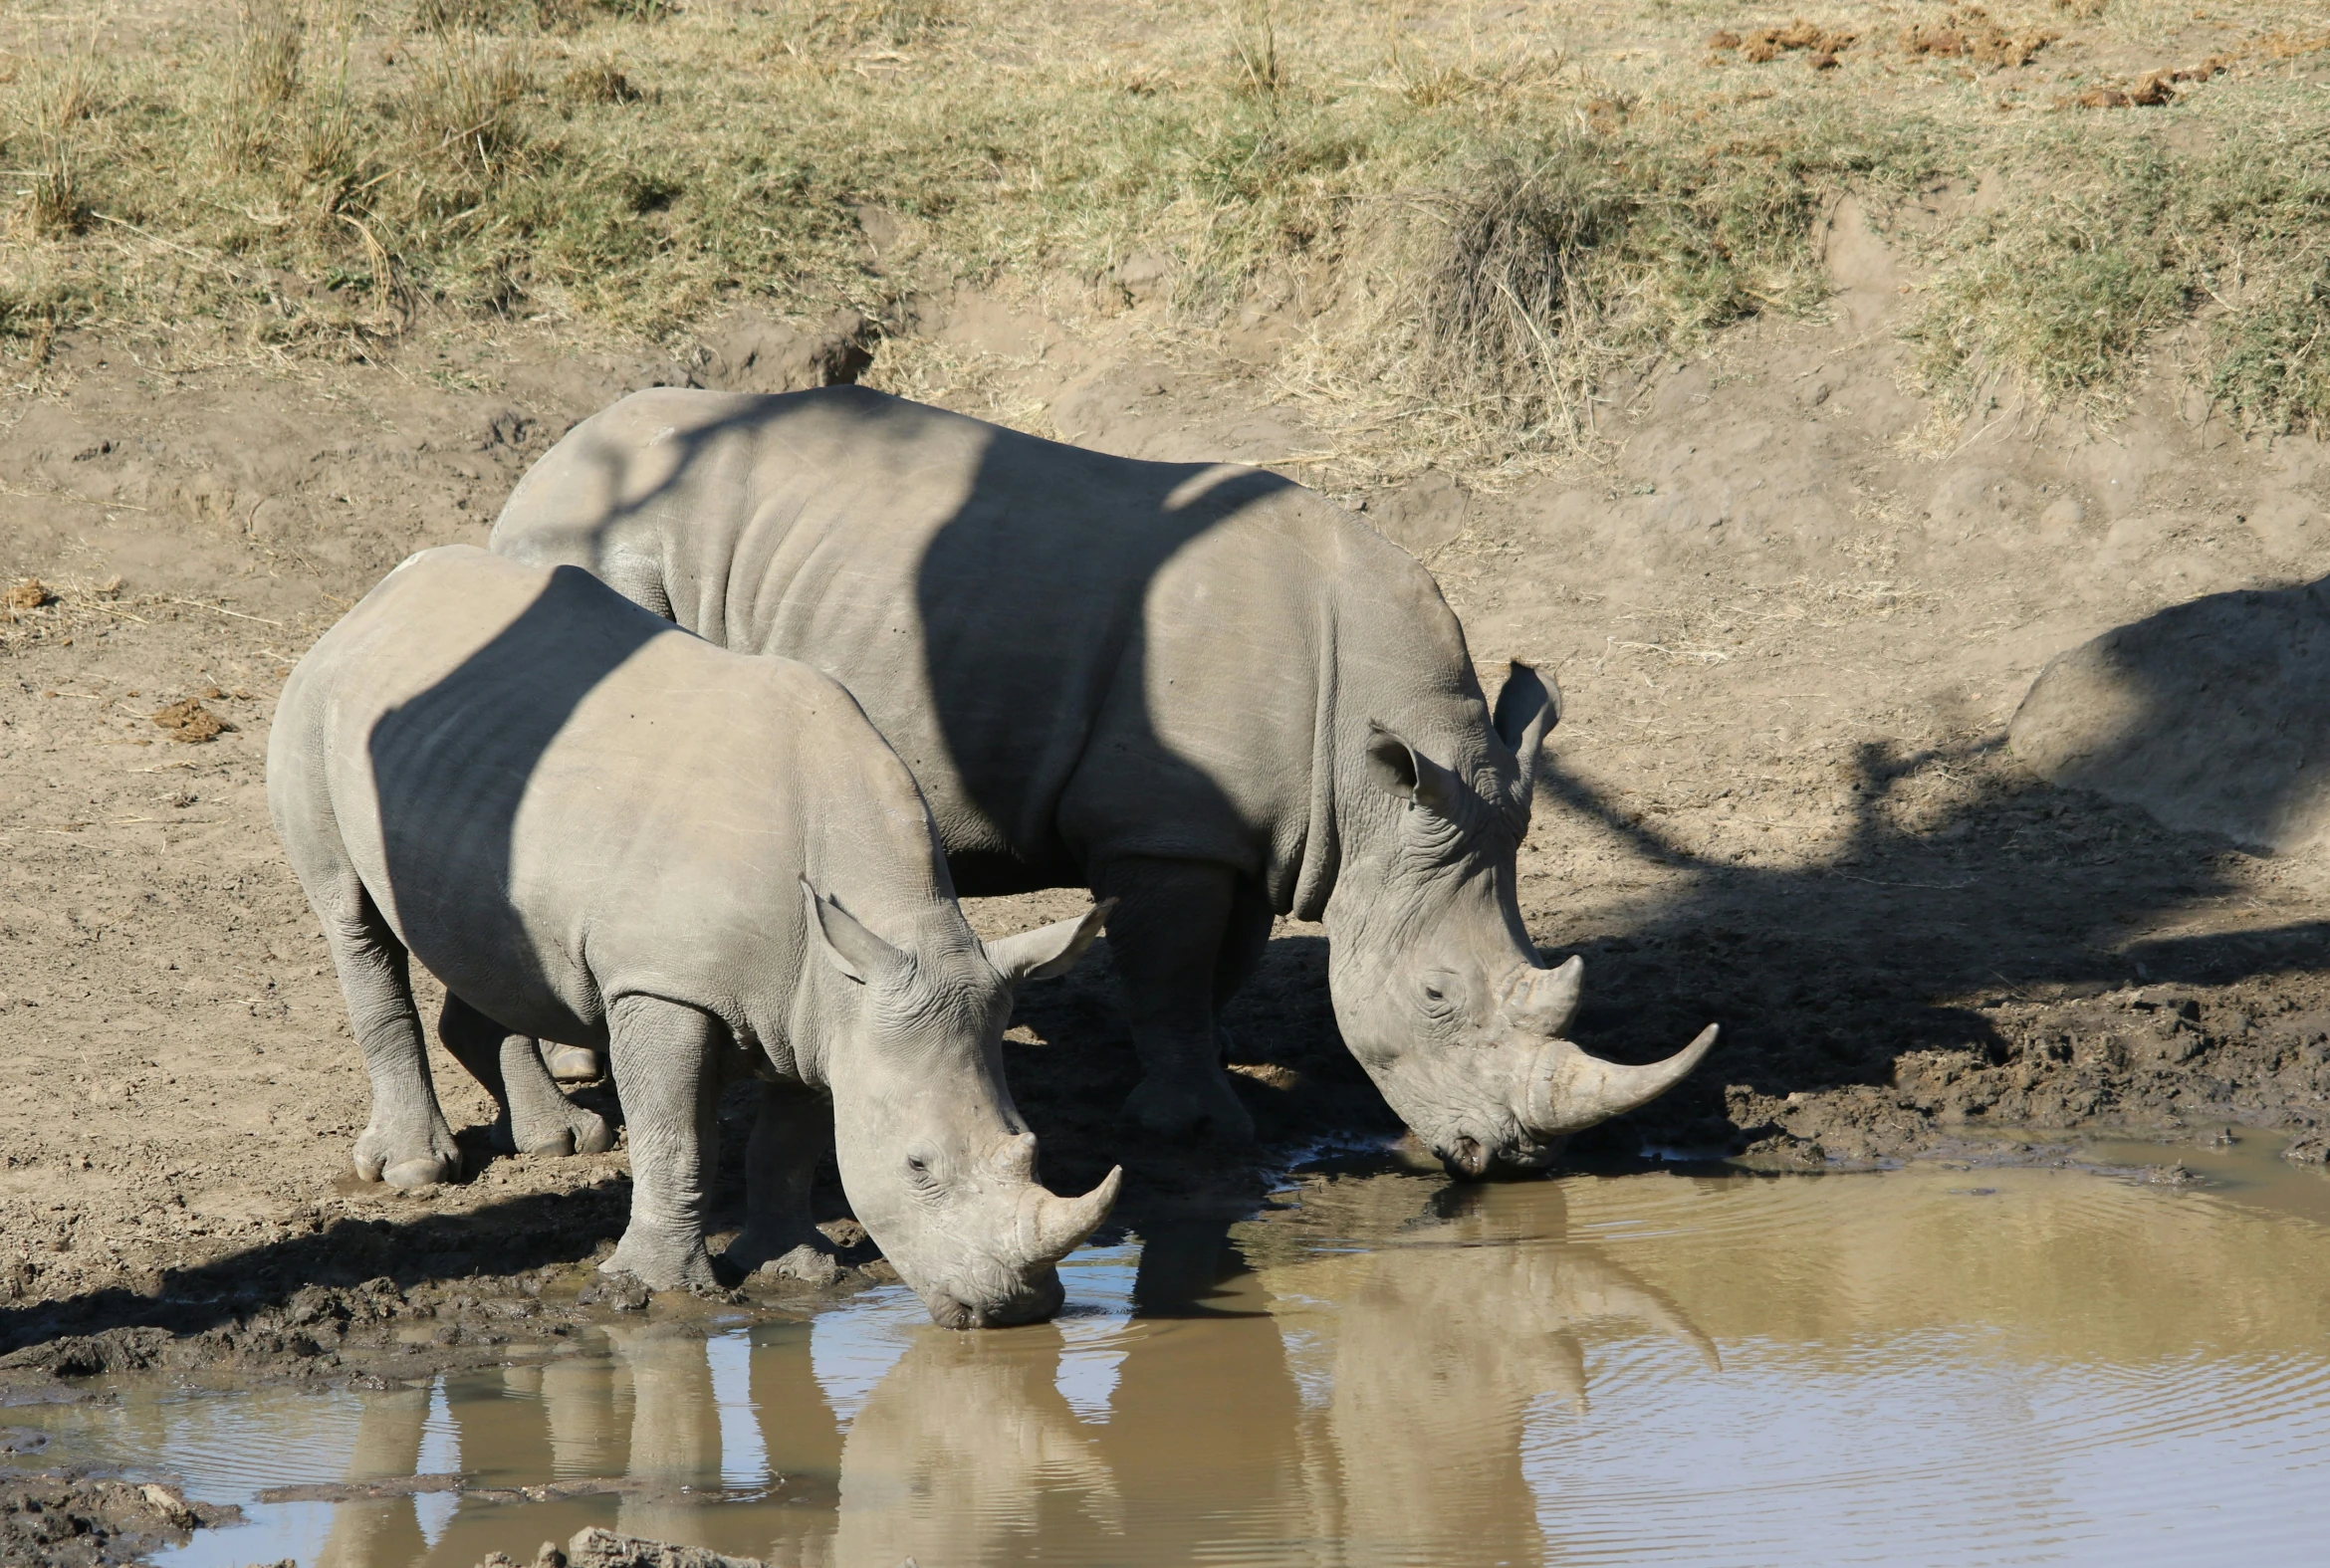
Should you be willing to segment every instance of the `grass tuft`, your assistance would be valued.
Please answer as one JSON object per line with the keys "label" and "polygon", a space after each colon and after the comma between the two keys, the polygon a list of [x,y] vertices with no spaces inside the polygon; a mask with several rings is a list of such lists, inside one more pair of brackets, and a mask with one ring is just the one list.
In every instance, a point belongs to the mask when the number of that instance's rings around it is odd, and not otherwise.
{"label": "grass tuft", "polygon": [[89,212],[79,141],[98,104],[101,68],[87,48],[73,45],[58,55],[40,59],[25,73],[25,99],[19,112],[30,135],[30,159],[20,215],[32,236],[54,238],[75,234],[85,225]]}
{"label": "grass tuft", "polygon": [[2211,316],[2219,355],[2210,377],[2215,394],[2247,427],[2277,431],[2321,426],[2330,378],[2330,333],[2322,330],[2330,267],[2330,174],[2314,145],[2281,134],[2243,131],[2208,151],[2181,154],[2142,134],[2083,148],[2040,147],[2048,177],[2021,180],[2024,194],[1958,237],[1929,307],[1911,333],[1927,388],[1962,405],[2001,376],[2035,389],[2042,402],[2117,404],[2125,399],[2158,334],[2205,313]]}
{"label": "grass tuft", "polygon": [[2273,433],[2304,432],[2317,438],[2330,437],[2330,255],[2324,255],[2311,270],[2285,277],[2253,308],[2228,315],[2219,327],[2221,353],[2212,380],[2214,396],[2234,410],[2250,429]]}
{"label": "grass tuft", "polygon": [[1440,254],[1423,274],[1418,366],[1427,390],[1436,394],[1480,398],[1525,427],[1575,419],[1599,367],[1594,338],[1614,305],[1602,289],[1608,256],[1637,215],[1607,145],[1584,137],[1562,143],[1529,166],[1505,162],[1469,178],[1453,197]]}
{"label": "grass tuft", "polygon": [[527,135],[518,111],[534,87],[525,51],[517,45],[499,45],[477,34],[456,30],[439,35],[435,48],[424,55],[418,79],[404,106],[405,118],[423,149],[421,161],[443,158],[464,171],[488,172],[520,151]]}
{"label": "grass tuft", "polygon": [[642,95],[615,62],[608,58],[581,63],[570,69],[564,80],[564,90],[569,99],[580,104],[628,104],[640,101]]}
{"label": "grass tuft", "polygon": [[1276,96],[1286,86],[1280,50],[1275,0],[1240,0],[1229,15],[1231,49],[1241,90],[1265,98]]}
{"label": "grass tuft", "polygon": [[290,103],[300,92],[307,37],[307,17],[287,0],[244,0],[240,13],[232,79],[238,96],[259,108],[266,109]]}

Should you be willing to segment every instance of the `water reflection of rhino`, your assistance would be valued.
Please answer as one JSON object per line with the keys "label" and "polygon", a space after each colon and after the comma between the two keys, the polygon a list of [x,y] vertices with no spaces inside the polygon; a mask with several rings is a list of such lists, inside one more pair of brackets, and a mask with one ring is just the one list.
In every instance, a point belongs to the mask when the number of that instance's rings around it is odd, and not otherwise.
{"label": "water reflection of rhino", "polygon": [[[1130,1323],[1102,1340],[1047,1324],[982,1337],[907,1329],[907,1347],[842,1428],[812,1370],[803,1326],[764,1329],[751,1361],[749,1398],[768,1468],[786,1479],[764,1502],[705,1504],[722,1483],[721,1397],[703,1338],[653,1327],[616,1331],[613,1360],[511,1373],[522,1400],[455,1400],[465,1461],[514,1482],[617,1474],[635,1491],[524,1509],[467,1500],[427,1560],[460,1565],[591,1522],[781,1563],[892,1568],[905,1558],[967,1567],[1029,1560],[1180,1562],[1226,1555],[1289,1561],[1536,1563],[1545,1557],[1536,1497],[1523,1471],[1524,1429],[1547,1405],[1581,1407],[1586,1397],[1585,1327],[1613,1319],[1643,1323],[1692,1345],[1712,1366],[1716,1351],[1668,1299],[1587,1245],[1566,1242],[1545,1189],[1515,1203],[1501,1189],[1433,1196],[1431,1183],[1323,1183],[1304,1198],[1306,1238],[1284,1225],[1171,1227],[1146,1238]],[[350,1552],[327,1554],[336,1565],[414,1560],[410,1502],[343,1504]],[[1104,1419],[1082,1420],[1059,1389],[1062,1356],[1120,1356]],[[415,1437],[365,1445],[368,1473],[416,1447],[421,1405],[392,1394],[366,1418]],[[1362,1252],[1328,1236],[1392,1236]]]}
{"label": "water reflection of rhino", "polygon": [[1375,1182],[1327,1184],[1304,1197],[1306,1218],[1347,1234],[1396,1236],[1366,1251],[1324,1249],[1259,1267],[1303,1381],[1327,1391],[1307,1430],[1312,1472],[1327,1471],[1334,1484],[1311,1488],[1320,1534],[1346,1542],[1345,1557],[1356,1562],[1534,1563],[1545,1556],[1536,1498],[1523,1471],[1524,1428],[1549,1396],[1580,1412],[1588,1395],[1584,1328],[1621,1319],[1643,1323],[1690,1344],[1711,1369],[1719,1364],[1715,1348],[1665,1295],[1589,1246],[1564,1241],[1559,1210],[1540,1189],[1516,1204],[1513,1191],[1442,1190],[1421,1215],[1400,1224],[1404,1183]]}

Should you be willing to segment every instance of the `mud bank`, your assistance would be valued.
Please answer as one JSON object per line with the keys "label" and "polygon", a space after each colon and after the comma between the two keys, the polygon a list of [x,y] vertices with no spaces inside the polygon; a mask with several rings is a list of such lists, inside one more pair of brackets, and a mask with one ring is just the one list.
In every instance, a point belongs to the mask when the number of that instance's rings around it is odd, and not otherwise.
{"label": "mud bank", "polygon": [[230,1523],[242,1517],[239,1507],[193,1502],[166,1485],[63,1473],[0,1474],[0,1561],[45,1565],[49,1568],[88,1568],[140,1561],[164,1546],[184,1544],[196,1529]]}

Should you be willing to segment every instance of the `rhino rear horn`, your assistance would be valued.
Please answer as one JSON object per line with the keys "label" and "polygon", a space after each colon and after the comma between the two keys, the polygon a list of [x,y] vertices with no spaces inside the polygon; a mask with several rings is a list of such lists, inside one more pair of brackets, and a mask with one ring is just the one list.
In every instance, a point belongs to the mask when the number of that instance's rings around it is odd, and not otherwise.
{"label": "rhino rear horn", "polygon": [[1551,1037],[1561,1035],[1575,1017],[1582,992],[1582,958],[1574,955],[1552,970],[1530,969],[1512,993],[1510,1004],[1514,1011],[1535,1031]]}
{"label": "rhino rear horn", "polygon": [[1524,1090],[1523,1122],[1534,1137],[1544,1139],[1577,1133],[1652,1101],[1685,1078],[1714,1045],[1721,1031],[1712,1023],[1683,1050],[1665,1060],[1638,1066],[1621,1064],[1590,1056],[1569,1040],[1553,1039],[1544,1046]]}
{"label": "rhino rear horn", "polygon": [[800,883],[817,942],[827,961],[846,978],[861,985],[879,986],[901,979],[913,966],[910,957],[864,927],[834,901],[816,892],[805,877]]}

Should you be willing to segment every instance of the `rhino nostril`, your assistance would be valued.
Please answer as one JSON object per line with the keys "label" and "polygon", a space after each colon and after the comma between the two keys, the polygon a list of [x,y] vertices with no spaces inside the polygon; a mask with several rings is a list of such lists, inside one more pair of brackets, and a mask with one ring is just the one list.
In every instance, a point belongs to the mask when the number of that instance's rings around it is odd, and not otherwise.
{"label": "rhino nostril", "polygon": [[967,1304],[951,1296],[938,1296],[927,1303],[932,1320],[940,1326],[952,1329],[966,1330],[976,1326],[975,1315]]}

